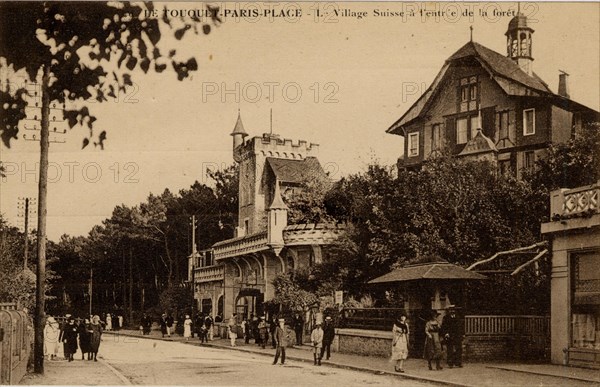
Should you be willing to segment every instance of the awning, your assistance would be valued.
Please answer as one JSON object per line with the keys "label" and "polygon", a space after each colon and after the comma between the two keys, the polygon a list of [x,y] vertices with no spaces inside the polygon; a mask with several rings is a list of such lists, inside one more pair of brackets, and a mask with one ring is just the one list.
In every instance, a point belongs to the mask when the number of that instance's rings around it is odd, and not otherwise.
{"label": "awning", "polygon": [[483,280],[488,278],[476,272],[469,271],[459,266],[445,262],[441,263],[430,263],[411,265],[394,270],[391,272],[367,282],[373,284],[401,282],[423,280]]}

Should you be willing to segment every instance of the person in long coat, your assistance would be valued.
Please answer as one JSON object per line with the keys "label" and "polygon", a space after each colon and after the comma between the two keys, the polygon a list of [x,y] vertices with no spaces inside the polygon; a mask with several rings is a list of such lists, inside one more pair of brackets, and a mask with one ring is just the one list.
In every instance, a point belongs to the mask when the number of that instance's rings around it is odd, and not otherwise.
{"label": "person in long coat", "polygon": [[279,321],[279,325],[276,329],[275,332],[276,352],[274,360],[273,365],[277,364],[277,362],[281,354],[281,364],[283,365],[285,362],[286,353],[286,349],[289,340],[287,334],[285,327],[285,319],[280,317]]}
{"label": "person in long coat", "polygon": [[436,369],[441,370],[442,368],[440,364],[440,361],[442,357],[442,349],[439,332],[440,328],[439,322],[437,321],[438,311],[432,311],[429,319],[426,324],[425,328],[426,338],[424,350],[424,357],[427,359],[428,363],[429,370],[432,370],[432,360],[435,360],[436,364]]}
{"label": "person in long coat", "polygon": [[98,315],[94,315],[91,322],[89,326],[91,333],[91,352],[93,356],[94,361],[97,361],[97,354],[99,350],[100,343],[103,330],[102,326],[100,323],[100,319]]}
{"label": "person in long coat", "polygon": [[444,317],[441,328],[441,333],[444,338],[447,348],[447,363],[450,368],[454,367],[462,367],[462,344],[464,336],[464,321],[457,316],[455,304],[448,307],[448,312]]}
{"label": "person in long coat", "polygon": [[80,322],[78,326],[79,341],[79,345],[82,353],[82,360],[85,360],[85,354],[88,354],[88,360],[91,360],[91,331],[89,327],[90,321],[86,319]]}
{"label": "person in long coat", "polygon": [[269,326],[269,331],[271,338],[271,344],[273,349],[276,349],[276,340],[275,335],[278,325],[276,317],[273,317],[271,322]]}
{"label": "person in long coat", "polygon": [[303,337],[304,321],[300,313],[296,313],[293,323],[294,323],[294,329],[296,337],[296,344],[297,346],[301,346],[303,341]]}
{"label": "person in long coat", "polygon": [[61,332],[59,324],[54,318],[53,316],[48,316],[46,322],[44,330],[44,354],[49,360],[53,360],[57,357],[59,349],[59,337]]}
{"label": "person in long coat", "polygon": [[396,372],[404,373],[403,362],[408,358],[408,345],[409,327],[406,320],[406,316],[404,313],[394,322],[392,331],[393,335],[391,360],[396,362],[395,367]]}
{"label": "person in long coat", "polygon": [[335,330],[332,319],[329,315],[325,319],[325,323],[323,327],[324,335],[323,342],[323,346],[321,349],[321,353],[320,357],[323,358],[325,351],[327,355],[326,360],[330,359],[331,346],[333,342],[335,335]]}
{"label": "person in long coat", "polygon": [[77,352],[78,346],[77,341],[78,331],[78,327],[75,323],[75,320],[72,316],[68,318],[67,322],[64,327],[62,332],[61,339],[64,345],[64,351],[65,357],[69,362],[74,360],[73,355]]}
{"label": "person in long coat", "polygon": [[260,321],[258,324],[258,329],[260,340],[260,344],[264,350],[268,340],[268,326],[265,319],[265,316],[261,316]]}
{"label": "person in long coat", "polygon": [[163,313],[161,317],[160,324],[162,336],[164,338],[166,334],[167,336],[168,331],[167,326],[167,315]]}
{"label": "person in long coat", "polygon": [[314,365],[321,365],[321,360],[323,352],[322,349],[323,345],[324,333],[323,329],[321,327],[321,323],[317,322],[315,327],[311,333],[311,337],[310,337],[313,348]]}

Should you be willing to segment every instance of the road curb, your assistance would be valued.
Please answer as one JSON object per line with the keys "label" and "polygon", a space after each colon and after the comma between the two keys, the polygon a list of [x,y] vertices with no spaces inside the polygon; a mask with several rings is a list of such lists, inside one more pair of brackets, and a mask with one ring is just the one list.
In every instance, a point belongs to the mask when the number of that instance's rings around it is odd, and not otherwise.
{"label": "road curb", "polygon": [[514,372],[521,373],[538,375],[542,376],[559,378],[563,379],[567,379],[585,382],[590,383],[597,384],[600,382],[597,380],[577,377],[575,376],[555,375],[534,371],[524,370],[520,370],[508,367],[498,366],[486,366],[486,368],[503,370],[504,371]]}
{"label": "road curb", "polygon": [[126,377],[114,367],[101,357],[98,361],[108,368],[111,372],[119,378],[124,385],[133,385],[133,383]]}

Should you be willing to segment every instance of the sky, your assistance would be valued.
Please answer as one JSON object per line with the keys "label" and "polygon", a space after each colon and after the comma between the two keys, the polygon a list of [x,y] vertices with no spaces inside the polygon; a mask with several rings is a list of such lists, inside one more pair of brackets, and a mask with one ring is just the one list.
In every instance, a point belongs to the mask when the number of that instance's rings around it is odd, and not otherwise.
{"label": "sky", "polygon": [[[81,143],[88,131],[76,127],[64,135],[50,136],[63,143],[51,143],[48,196],[48,238],[55,241],[63,234],[86,235],[94,225],[109,217],[117,204],[138,205],[151,193],[159,194],[166,188],[174,192],[187,188],[196,181],[210,183],[205,176],[207,168],[224,168],[233,163],[231,134],[239,111],[246,130],[252,137],[270,131],[270,111],[273,117],[272,131],[282,137],[320,144],[320,162],[334,179],[361,171],[373,160],[392,166],[402,152],[402,138],[385,133],[386,129],[401,116],[430,84],[446,59],[468,41],[473,25],[473,40],[500,53],[505,54],[507,26],[517,3],[337,3],[275,3],[275,10],[302,11],[301,17],[271,18],[262,14],[268,6],[262,3],[228,3],[220,5],[231,13],[208,35],[187,34],[180,42],[169,36],[163,28],[162,48],[176,47],[181,60],[195,55],[200,69],[189,79],[178,81],[173,70],[159,74],[134,72],[132,89],[105,103],[88,103],[91,113],[97,117],[96,130],[107,130],[105,150],[91,146],[81,150]],[[520,3],[533,29],[533,70],[557,92],[559,69],[569,73],[571,98],[599,111],[600,3]],[[17,205],[19,197],[36,197],[39,143],[18,138],[9,149],[0,144],[0,159],[7,168],[8,176],[0,182],[0,211],[13,224],[19,224]],[[173,12],[203,9],[201,3],[158,4],[157,9]],[[261,10],[261,16],[253,18],[235,18],[235,8]],[[387,13],[405,12],[404,16],[375,16]],[[421,11],[430,11],[430,17],[422,16]]]}

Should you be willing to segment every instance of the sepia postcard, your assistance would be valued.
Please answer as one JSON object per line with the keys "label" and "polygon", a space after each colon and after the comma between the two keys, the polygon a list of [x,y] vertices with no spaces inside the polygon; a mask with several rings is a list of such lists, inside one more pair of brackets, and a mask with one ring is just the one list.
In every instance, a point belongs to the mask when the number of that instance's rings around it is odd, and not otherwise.
{"label": "sepia postcard", "polygon": [[589,386],[600,384],[600,6],[598,2],[234,2],[0,1],[0,384],[20,385],[383,386]]}

